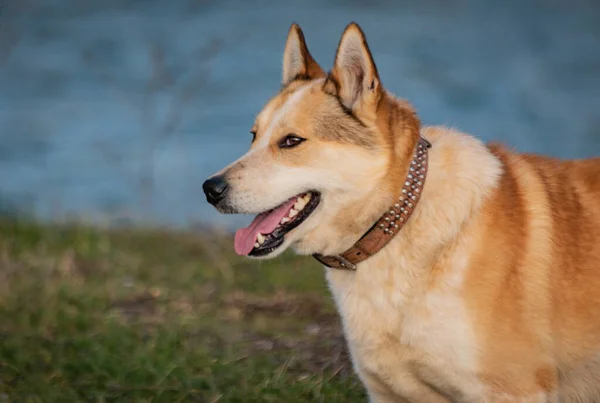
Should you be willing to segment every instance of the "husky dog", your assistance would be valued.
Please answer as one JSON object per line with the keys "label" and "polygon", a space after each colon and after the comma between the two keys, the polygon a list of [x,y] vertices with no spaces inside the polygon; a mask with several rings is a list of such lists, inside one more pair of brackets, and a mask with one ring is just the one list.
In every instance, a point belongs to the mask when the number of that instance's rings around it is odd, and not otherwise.
{"label": "husky dog", "polygon": [[202,185],[208,200],[219,212],[257,214],[251,225],[235,233],[234,249],[239,255],[271,259],[289,247],[303,255],[312,255],[324,264],[327,280],[340,313],[355,370],[366,387],[371,402],[600,402],[600,158],[566,161],[511,151],[500,145],[488,145],[465,133],[442,127],[422,127],[413,107],[384,89],[361,27],[353,23],[346,27],[339,43],[332,70],[326,73],[309,53],[301,28],[294,24],[289,31],[283,57],[282,89],[259,113],[252,128],[253,141],[247,154],[212,176]]}

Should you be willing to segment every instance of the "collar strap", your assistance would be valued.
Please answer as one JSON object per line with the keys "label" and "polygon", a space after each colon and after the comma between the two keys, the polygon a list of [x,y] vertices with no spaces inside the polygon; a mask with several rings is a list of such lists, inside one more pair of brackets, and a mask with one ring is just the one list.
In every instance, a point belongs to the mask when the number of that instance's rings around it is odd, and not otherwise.
{"label": "collar strap", "polygon": [[393,237],[401,230],[412,214],[420,198],[426,177],[428,164],[428,149],[432,144],[424,138],[420,137],[412,160],[410,165],[408,174],[403,185],[402,192],[396,203],[351,247],[343,253],[336,255],[325,256],[313,253],[313,257],[326,266],[338,269],[356,270],[356,265],[375,254],[390,242]]}

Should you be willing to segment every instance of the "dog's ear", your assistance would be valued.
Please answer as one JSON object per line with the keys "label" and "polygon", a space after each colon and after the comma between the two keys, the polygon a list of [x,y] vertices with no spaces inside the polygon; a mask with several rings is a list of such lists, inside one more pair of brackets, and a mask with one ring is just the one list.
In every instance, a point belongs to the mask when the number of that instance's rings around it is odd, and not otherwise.
{"label": "dog's ear", "polygon": [[296,79],[312,79],[325,76],[325,73],[309,52],[305,40],[303,33],[299,26],[294,23],[290,28],[285,47],[283,59],[282,86]]}
{"label": "dog's ear", "polygon": [[376,105],[382,92],[378,72],[364,34],[359,26],[353,22],[346,27],[339,43],[331,76],[336,93],[343,105],[349,109],[355,111],[370,105]]}

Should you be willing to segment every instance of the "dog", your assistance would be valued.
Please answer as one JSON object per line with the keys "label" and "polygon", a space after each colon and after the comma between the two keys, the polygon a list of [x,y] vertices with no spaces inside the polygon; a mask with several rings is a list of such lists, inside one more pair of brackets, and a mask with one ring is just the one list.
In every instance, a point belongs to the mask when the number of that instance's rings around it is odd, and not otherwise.
{"label": "dog", "polygon": [[251,131],[253,141],[247,153],[206,180],[202,185],[208,201],[221,213],[258,214],[249,226],[236,231],[234,243],[236,253],[253,258],[271,259],[289,248],[302,255],[312,255],[324,265],[327,282],[338,309],[355,371],[365,386],[370,402],[600,402],[600,158],[567,161],[533,154],[517,153],[500,144],[487,144],[466,133],[441,126],[422,127],[413,106],[384,89],[363,30],[354,22],[343,31],[331,70],[326,73],[309,53],[302,30],[295,23],[290,27],[283,55],[282,87],[257,116]]}

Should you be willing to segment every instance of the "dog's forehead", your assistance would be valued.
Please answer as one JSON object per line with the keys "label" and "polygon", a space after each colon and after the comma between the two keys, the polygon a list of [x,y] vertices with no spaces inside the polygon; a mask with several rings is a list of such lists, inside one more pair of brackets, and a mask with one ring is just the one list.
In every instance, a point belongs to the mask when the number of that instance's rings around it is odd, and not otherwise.
{"label": "dog's forehead", "polygon": [[288,85],[278,94],[269,101],[257,117],[253,128],[256,133],[257,141],[253,143],[253,148],[265,148],[277,135],[282,127],[304,136],[313,136],[322,140],[356,144],[368,148],[373,148],[377,141],[372,132],[360,121],[346,112],[337,99],[326,92],[323,87],[326,78],[322,78],[310,81],[299,80]]}
{"label": "dog's forehead", "polygon": [[323,94],[320,88],[323,80],[315,80],[311,81],[301,81],[292,83],[271,99],[257,116],[256,125],[263,129],[289,118],[295,114],[305,106],[309,106],[319,102],[318,100]]}

